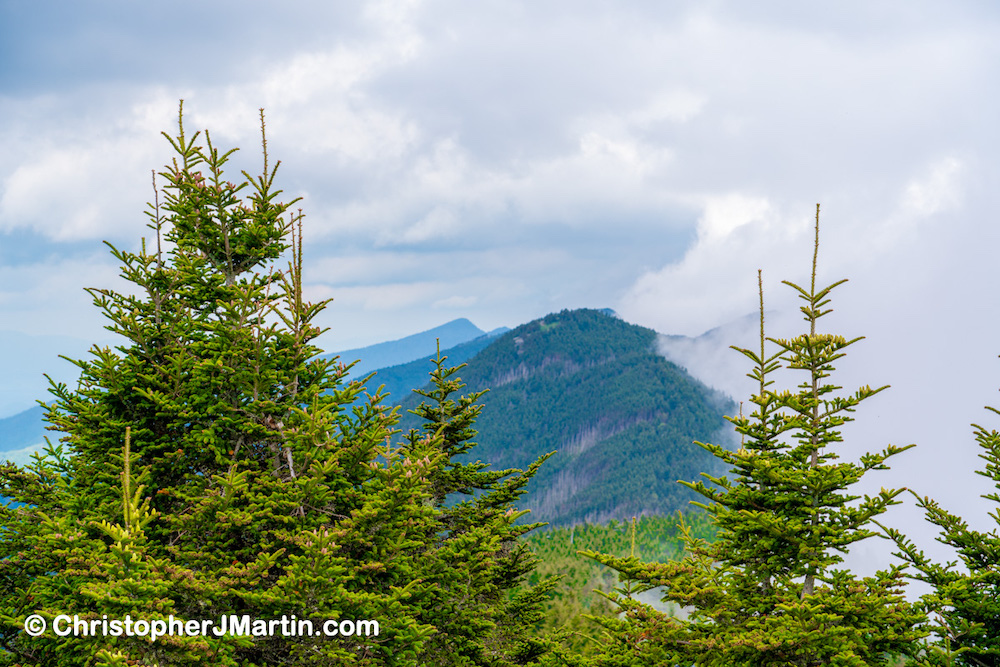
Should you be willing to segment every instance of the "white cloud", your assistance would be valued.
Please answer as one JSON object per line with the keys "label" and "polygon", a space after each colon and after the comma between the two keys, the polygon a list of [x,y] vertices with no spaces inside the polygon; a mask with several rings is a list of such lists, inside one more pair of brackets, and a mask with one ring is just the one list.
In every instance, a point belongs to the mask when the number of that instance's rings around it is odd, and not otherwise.
{"label": "white cloud", "polygon": [[433,303],[430,307],[441,309],[464,309],[475,305],[480,299],[475,296],[456,296],[458,295],[439,300]]}
{"label": "white cloud", "polygon": [[58,381],[70,383],[78,376],[78,369],[57,355],[79,358],[87,357],[86,352],[94,344],[106,345],[115,338],[103,327],[109,323],[92,303],[93,299],[83,287],[99,287],[126,288],[115,267],[109,263],[107,254],[61,260],[53,259],[42,262],[19,265],[0,265],[0,355],[0,365],[5,369],[0,390],[0,416],[6,416],[33,406],[36,399],[47,399],[48,381],[42,376],[45,372]]}
{"label": "white cloud", "polygon": [[643,127],[648,126],[660,121],[667,121],[675,123],[684,123],[689,121],[700,114],[708,101],[705,96],[688,90],[678,89],[662,92],[648,105],[628,115],[629,121]]}
{"label": "white cloud", "polygon": [[[0,135],[10,151],[20,155],[1,176],[0,229],[31,228],[57,240],[99,239],[136,229],[135,220],[141,220],[145,201],[150,197],[149,172],[171,157],[159,131],[174,132],[178,98],[186,98],[186,125],[189,136],[199,129],[210,127],[216,145],[231,141],[251,151],[245,160],[238,155],[236,164],[252,164],[251,173],[259,171],[254,149],[259,145],[258,107],[267,109],[270,137],[283,145],[291,144],[307,154],[312,152],[353,165],[369,163],[383,169],[386,161],[398,160],[417,138],[417,129],[397,110],[387,110],[366,96],[360,88],[378,74],[407,62],[419,54],[421,39],[406,19],[419,3],[401,2],[368,7],[365,12],[374,37],[336,43],[327,50],[290,54],[247,80],[220,87],[166,88],[160,85],[116,86],[103,91],[103,99],[84,101],[91,112],[82,114],[36,101],[35,106],[48,109],[49,117],[22,116],[17,126]],[[53,112],[62,115],[58,137],[30,138],[51,122]],[[73,106],[81,102],[71,97],[62,103]]]}
{"label": "white cloud", "polygon": [[2,328],[30,334],[62,333],[70,329],[77,335],[88,333],[96,340],[107,339],[108,335],[102,328],[105,322],[102,315],[92,304],[92,298],[83,288],[88,287],[125,289],[126,285],[118,275],[118,270],[109,260],[107,253],[66,260],[51,260],[25,265],[0,266],[0,308],[5,316]]}
{"label": "white cloud", "polygon": [[351,307],[359,307],[365,310],[398,310],[424,303],[447,289],[447,285],[438,283],[424,282],[410,282],[405,283],[343,287],[331,292],[339,305]]}
{"label": "white cloud", "polygon": [[619,306],[621,314],[627,319],[645,323],[665,333],[694,335],[752,310],[756,301],[756,270],[762,267],[770,284],[774,279],[772,266],[788,266],[787,258],[806,248],[808,224],[807,209],[801,209],[798,219],[777,210],[767,198],[739,193],[698,196],[703,213],[698,220],[697,239],[680,261],[641,275],[625,294]]}
{"label": "white cloud", "polygon": [[410,244],[422,243],[437,238],[449,236],[460,231],[458,216],[452,210],[440,206],[436,206],[422,218],[399,234],[386,231],[379,234],[378,245]]}
{"label": "white cloud", "polygon": [[[822,210],[819,257],[819,286],[846,276],[851,281],[833,292],[832,313],[821,321],[821,329],[848,337],[865,336],[838,364],[834,381],[849,390],[865,384],[893,386],[858,410],[858,422],[845,427],[845,442],[837,448],[849,460],[887,445],[917,443],[917,448],[891,461],[891,471],[870,475],[861,488],[865,492],[901,485],[933,497],[980,529],[993,525],[979,496],[991,490],[990,484],[973,474],[981,465],[968,423],[997,423],[979,407],[996,401],[997,372],[995,331],[999,315],[980,304],[991,303],[1000,272],[991,255],[1000,234],[973,211],[986,212],[996,203],[993,191],[969,188],[966,172],[956,158],[929,160],[918,178],[901,178],[902,186],[883,192],[883,213],[866,214],[843,194]],[[636,282],[621,313],[638,321],[656,325],[662,332],[695,334],[721,320],[756,310],[755,267],[763,267],[768,315],[767,336],[784,337],[797,333],[803,325],[790,289],[777,283],[784,278],[807,286],[812,233],[807,207],[802,205],[798,221],[772,203],[766,222],[754,221],[718,235],[703,235],[682,260]],[[742,401],[756,388],[744,377],[750,362],[728,348],[729,344],[756,348],[757,325],[752,315],[699,340],[661,339],[661,351],[703,380]],[[910,502],[890,512],[887,523],[901,528],[938,559],[952,556],[932,540],[934,536]],[[866,572],[893,562],[886,545],[868,544],[853,551],[849,564]],[[787,372],[776,388],[793,387],[797,379]]]}
{"label": "white cloud", "polygon": [[767,216],[771,207],[766,198],[748,196],[736,193],[719,196],[707,197],[704,206],[704,212],[698,223],[698,231],[699,243],[708,244],[723,240],[740,227],[755,222],[763,224],[759,232],[766,232]]}
{"label": "white cloud", "polygon": [[961,200],[960,178],[963,170],[962,162],[954,157],[946,157],[934,162],[924,177],[913,181],[906,186],[902,199],[901,208],[903,212],[916,216],[929,216],[958,205]]}
{"label": "white cloud", "polygon": [[580,138],[580,157],[583,164],[593,167],[605,176],[623,170],[641,175],[670,160],[672,154],[669,149],[657,149],[629,139],[619,140],[612,139],[595,132],[588,132]]}
{"label": "white cloud", "polygon": [[55,240],[64,241],[99,238],[117,234],[126,229],[136,229],[135,221],[143,220],[144,202],[152,196],[151,172],[156,138],[136,129],[148,121],[149,111],[143,108],[137,116],[120,119],[113,133],[108,127],[90,137],[75,137],[61,145],[40,141],[37,150],[25,155],[23,161],[4,177],[0,197],[0,230],[31,229]]}

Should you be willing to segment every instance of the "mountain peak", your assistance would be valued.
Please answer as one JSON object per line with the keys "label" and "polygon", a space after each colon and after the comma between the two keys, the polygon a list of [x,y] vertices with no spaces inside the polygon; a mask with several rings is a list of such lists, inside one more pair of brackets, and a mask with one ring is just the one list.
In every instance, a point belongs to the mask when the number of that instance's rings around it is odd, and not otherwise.
{"label": "mountain peak", "polygon": [[[695,495],[676,481],[697,479],[702,471],[719,472],[716,460],[694,441],[713,441],[727,425],[722,413],[734,407],[656,352],[656,331],[626,322],[600,309],[579,309],[556,312],[515,328],[496,339],[467,361],[459,376],[467,386],[463,393],[489,389],[479,400],[484,407],[475,424],[478,445],[469,457],[491,462],[494,469],[522,468],[549,452],[556,451],[531,481],[520,508],[532,510],[531,519],[558,525],[628,518],[646,513],[667,513],[684,508]],[[402,401],[400,428],[420,428],[419,420],[407,412],[422,399],[410,395]]]}
{"label": "mountain peak", "polygon": [[352,376],[356,377],[372,370],[403,364],[434,353],[440,340],[441,350],[484,336],[486,332],[480,329],[466,318],[458,318],[439,326],[398,339],[360,348],[356,348],[324,356],[328,357],[337,356],[345,363],[359,361],[352,369]]}

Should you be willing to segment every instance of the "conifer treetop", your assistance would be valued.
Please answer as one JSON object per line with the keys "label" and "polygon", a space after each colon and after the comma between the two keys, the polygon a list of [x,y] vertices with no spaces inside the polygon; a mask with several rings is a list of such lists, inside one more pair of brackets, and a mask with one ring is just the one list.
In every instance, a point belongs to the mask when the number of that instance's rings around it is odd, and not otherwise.
{"label": "conifer treetop", "polygon": [[[754,364],[748,375],[757,385],[750,414],[728,418],[743,441],[736,452],[712,443],[698,443],[730,467],[730,475],[708,475],[698,482],[680,481],[706,498],[700,504],[718,529],[718,539],[711,544],[687,536],[685,558],[680,563],[645,563],[598,554],[587,554],[619,571],[626,592],[635,585],[664,587],[663,600],[691,608],[687,622],[669,618],[627,597],[616,597],[626,622],[605,624],[622,646],[630,646],[632,662],[598,661],[598,665],[636,664],[761,665],[885,665],[889,654],[912,654],[922,631],[919,611],[903,599],[903,568],[899,566],[862,579],[839,567],[849,546],[876,535],[873,520],[895,504],[902,489],[883,490],[871,497],[850,492],[866,473],[887,468],[885,460],[910,448],[889,445],[882,452],[863,454],[857,462],[841,461],[837,449],[843,438],[841,430],[861,403],[887,388],[864,386],[849,394],[832,382],[836,362],[858,340],[820,332],[819,319],[830,313],[830,293],[845,280],[818,287],[819,209],[817,205],[811,272],[807,288],[784,280],[805,303],[801,306],[807,332],[786,340],[765,336],[762,273],[758,271],[760,321],[758,349],[733,347]],[[805,375],[794,389],[776,389],[772,374],[784,367]],[[768,353],[768,342],[777,349]]]}

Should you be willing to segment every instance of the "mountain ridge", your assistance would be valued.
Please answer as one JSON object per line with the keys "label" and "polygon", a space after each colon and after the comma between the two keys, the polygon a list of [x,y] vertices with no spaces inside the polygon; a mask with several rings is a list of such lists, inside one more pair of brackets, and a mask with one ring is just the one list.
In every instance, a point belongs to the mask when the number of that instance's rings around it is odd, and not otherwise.
{"label": "mountain ridge", "polygon": [[[696,480],[702,472],[719,472],[717,459],[693,442],[725,439],[723,412],[732,413],[736,406],[722,394],[707,387],[656,352],[657,333],[595,310],[583,309],[552,314],[520,326],[500,336],[471,359],[458,374],[467,385],[462,394],[487,389],[480,402],[484,407],[476,424],[478,444],[469,457],[489,462],[495,469],[524,468],[540,456],[556,450],[529,485],[524,507],[532,511],[531,520],[560,525],[603,521],[653,513],[667,513],[686,507],[695,494],[676,482],[680,479]],[[404,430],[421,426],[409,412],[420,400],[413,395],[402,402],[400,427]],[[449,358],[445,366],[457,365]]]}
{"label": "mountain ridge", "polygon": [[373,370],[390,367],[410,362],[423,356],[433,354],[439,341],[442,348],[447,349],[488,334],[466,318],[457,318],[434,328],[392,340],[352,349],[321,355],[322,358],[339,357],[344,363],[357,362],[351,370],[352,377],[360,377]]}

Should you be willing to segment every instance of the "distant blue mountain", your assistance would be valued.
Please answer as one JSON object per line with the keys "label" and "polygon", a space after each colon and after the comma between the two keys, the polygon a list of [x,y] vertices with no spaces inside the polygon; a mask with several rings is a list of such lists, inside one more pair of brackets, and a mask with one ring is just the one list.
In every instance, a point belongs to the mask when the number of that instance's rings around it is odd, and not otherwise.
{"label": "distant blue mountain", "polygon": [[0,452],[5,452],[17,450],[41,443],[47,433],[42,420],[44,409],[39,405],[17,414],[0,420]]}
{"label": "distant blue mountain", "polygon": [[324,357],[338,356],[343,363],[358,362],[352,369],[352,377],[358,377],[376,369],[389,367],[407,363],[434,353],[438,339],[442,349],[447,349],[485,335],[487,333],[480,329],[467,319],[460,318],[429,330],[411,335],[400,339],[326,355]]}
{"label": "distant blue mountain", "polygon": [[[428,354],[407,363],[376,370],[374,376],[368,383],[369,393],[373,393],[381,386],[388,395],[387,404],[398,405],[408,398],[414,389],[422,389],[430,383],[430,373],[435,368],[431,360],[436,354],[436,348],[433,353]],[[501,335],[510,329],[503,327],[492,331],[475,339],[441,350],[442,357],[447,357],[447,366],[452,367],[469,361]]]}

